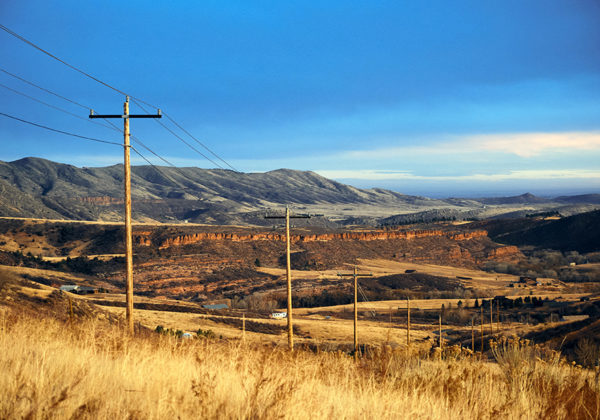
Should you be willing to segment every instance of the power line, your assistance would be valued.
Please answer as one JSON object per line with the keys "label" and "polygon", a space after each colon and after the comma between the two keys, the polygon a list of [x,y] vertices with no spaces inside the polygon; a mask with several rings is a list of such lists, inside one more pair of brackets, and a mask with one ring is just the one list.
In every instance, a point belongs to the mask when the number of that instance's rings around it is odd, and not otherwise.
{"label": "power line", "polygon": [[[365,293],[363,289],[360,285],[361,284],[357,284],[358,290],[365,302],[370,302]],[[376,315],[375,311],[371,310],[370,311],[373,317],[376,317]]]}
{"label": "power line", "polygon": [[[47,103],[17,90],[9,87],[0,83],[0,87],[2,87],[15,93],[23,96],[29,99],[44,105],[82,120],[107,128],[122,132],[119,128],[114,125],[111,121],[105,119],[103,120],[112,126],[110,127],[98,122],[90,120],[89,118],[85,118],[56,106]],[[159,155],[147,146],[140,140],[136,137],[132,136],[133,139],[145,149],[151,153],[164,162],[171,166],[176,167],[174,165],[164,158]],[[154,166],[144,157],[137,151],[136,151],[143,159],[147,161],[150,165]],[[56,95],[70,102],[77,103],[73,101],[58,95]],[[174,184],[178,184],[174,180],[170,179]],[[46,91],[48,90],[39,87]],[[54,93],[49,91],[48,91],[50,93]],[[164,176],[169,177],[164,174]]]}
{"label": "power line", "polygon": [[[80,116],[71,112],[45,102],[10,87],[0,84],[0,86],[5,88],[15,93],[54,109],[83,120],[106,128],[110,128],[118,132],[122,132],[112,121],[105,119],[104,120],[110,127],[105,125]],[[90,107],[83,105],[78,102],[52,91],[27,80],[4,69],[0,68],[1,71],[21,81],[64,100],[79,106],[85,109],[92,109]],[[159,155],[147,146],[136,136],[132,136],[132,139],[142,147],[170,166],[177,168],[177,167],[166,159]],[[142,158],[152,165],[143,155]],[[171,179],[172,182],[177,185],[177,182]],[[163,173],[167,178],[171,178],[167,176]],[[137,150],[136,153],[140,154]]]}
{"label": "power line", "polygon": [[[133,151],[137,154],[152,167],[164,176],[168,178],[170,178],[170,177],[166,175],[160,170],[158,166],[156,166],[150,161],[140,152],[134,147],[132,146],[130,146]],[[171,178],[170,180],[173,182],[173,181]]]}
{"label": "power line", "polygon": [[[177,181],[176,181],[169,175],[168,175],[152,163],[146,158],[136,149],[131,145],[132,150],[133,150],[158,172],[166,178],[176,187],[180,188],[180,186]],[[172,164],[167,160],[156,153],[145,145],[140,141],[136,140],[132,137],[138,144],[151,153],[161,160],[172,166],[174,168],[179,171],[179,168],[178,168]]]}
{"label": "power line", "polygon": [[[155,152],[143,143],[139,138],[135,136],[131,136],[132,139],[142,147],[155,156],[170,166],[177,170],[182,175],[187,178],[187,176],[175,165],[166,159]],[[143,159],[147,161],[150,165],[154,167],[165,176],[171,180],[174,185],[179,186],[177,182],[169,176],[159,170],[158,167],[149,162],[147,159],[142,156]],[[116,130],[121,132],[121,130],[113,123],[109,120],[103,119],[108,123]],[[133,150],[140,155],[139,151]]]}
{"label": "power line", "polygon": [[[187,178],[187,175],[181,171],[178,167],[166,159],[155,152],[142,142],[138,137],[131,135],[131,139],[149,152],[168,165],[172,167],[180,173],[185,178]],[[135,148],[131,146],[132,150],[137,154],[159,173],[170,181],[176,188],[181,188],[178,182],[165,172],[164,172],[157,166],[153,164]],[[122,132],[113,122],[108,119],[102,119],[106,122],[111,125],[113,129],[117,131]],[[184,189],[188,189],[185,186]]]}
{"label": "power line", "polygon": [[56,129],[40,124],[25,120],[5,113],[0,112],[0,115],[31,125],[51,131],[70,136],[101,143],[110,144],[120,146],[122,146],[122,144],[116,142],[99,139],[80,135],[60,130]]}
{"label": "power line", "polygon": [[25,97],[31,100],[39,103],[51,108],[85,121],[107,128],[111,128],[101,123],[89,120],[89,118],[85,118],[81,116],[61,108],[45,102],[29,95],[12,88],[0,83],[0,87],[2,87],[13,92],[14,93]]}
{"label": "power line", "polygon": [[[101,80],[82,70],[75,66],[70,64],[20,35],[0,23],[0,28],[9,34],[68,67],[93,80],[119,93],[130,97],[140,108],[144,109],[140,102],[155,109],[159,109],[158,107],[147,102],[141,99],[128,94]],[[172,118],[167,115],[167,118],[180,129],[194,140],[214,156],[234,171],[240,172],[219,156],[180,125]],[[221,169],[225,168],[191,145],[161,122],[157,121],[163,127],[186,145],[216,166]],[[25,80],[3,69],[0,69],[7,74],[17,78],[29,84],[84,108],[90,109],[90,108],[43,88]]]}
{"label": "power line", "polygon": [[[160,174],[170,181],[176,188],[181,188],[178,182],[165,172],[160,167],[155,165],[148,159],[138,150],[135,147],[131,146],[131,149],[137,154],[145,161],[154,169]],[[145,146],[141,142],[137,142],[141,145],[151,153],[155,155],[160,159],[165,161],[168,163],[167,161]],[[181,169],[175,166],[173,167],[185,177],[188,177],[184,173],[179,170]],[[184,186],[182,189],[184,190],[188,190],[188,188]]]}
{"label": "power line", "polygon": [[64,100],[72,103],[85,109],[91,109],[91,107],[88,107],[68,98],[65,97],[47,89],[40,86],[17,75],[13,74],[2,68],[0,68],[0,72],[1,71],[21,81],[37,88],[48,93],[60,98]]}
{"label": "power line", "polygon": [[[1,24],[0,23],[0,28],[9,34],[31,46],[41,52],[56,60],[70,68],[91,79],[125,96],[129,96],[133,99],[133,96],[126,93],[103,81],[80,69],[70,64],[46,50],[37,45],[20,35]],[[153,108],[157,109],[159,108],[144,101],[140,99],[136,98],[141,102]]]}
{"label": "power line", "polygon": [[[161,122],[157,120],[155,120],[156,122],[185,144],[190,148],[202,156],[216,166],[221,169],[226,169],[211,159],[192,145],[185,140]],[[148,112],[141,104],[136,101],[136,99],[132,98],[133,102],[135,102],[144,112]]]}
{"label": "power line", "polygon": [[231,165],[215,153],[190,133],[186,130],[174,120],[167,114],[163,112],[163,116],[164,115],[175,125],[185,133],[208,151],[214,156],[231,168],[234,172],[239,172],[236,168]]}

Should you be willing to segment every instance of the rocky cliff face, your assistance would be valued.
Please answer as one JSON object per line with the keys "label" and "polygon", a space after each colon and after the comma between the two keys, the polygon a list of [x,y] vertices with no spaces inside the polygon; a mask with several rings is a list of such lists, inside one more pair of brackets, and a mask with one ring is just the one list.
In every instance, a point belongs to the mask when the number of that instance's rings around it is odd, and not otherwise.
{"label": "rocky cliff face", "polygon": [[[366,241],[389,240],[409,240],[417,238],[439,237],[443,237],[458,241],[468,240],[487,236],[487,232],[483,230],[468,232],[450,232],[439,230],[426,230],[392,231],[379,230],[375,231],[361,231],[338,233],[315,234],[307,235],[290,235],[291,242],[325,242],[334,240],[349,241]],[[285,235],[280,233],[255,233],[249,234],[227,233],[216,233],[202,232],[192,234],[182,235],[165,239],[159,246],[160,249],[171,248],[169,247],[195,244],[204,241],[224,240],[237,242],[260,241],[285,241]]]}
{"label": "rocky cliff face", "polygon": [[522,255],[519,249],[515,246],[504,246],[488,250],[486,254],[487,259],[502,261],[507,260],[505,261],[513,260],[516,256],[520,256]]}

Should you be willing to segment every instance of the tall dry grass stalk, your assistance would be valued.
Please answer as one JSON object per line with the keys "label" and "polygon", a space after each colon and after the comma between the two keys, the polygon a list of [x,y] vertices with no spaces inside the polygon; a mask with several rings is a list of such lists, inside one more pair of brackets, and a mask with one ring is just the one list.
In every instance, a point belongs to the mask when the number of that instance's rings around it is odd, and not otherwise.
{"label": "tall dry grass stalk", "polygon": [[284,349],[246,346],[240,342],[223,342],[215,340],[183,340],[156,334],[133,338],[123,334],[119,328],[91,321],[67,324],[51,319],[34,320],[9,313],[0,316],[0,418],[83,418],[106,419],[134,418],[147,419],[184,418],[459,418],[598,418],[598,379],[594,372],[577,369],[568,365],[534,363],[521,379],[517,394],[501,365],[477,361],[470,358],[450,358],[440,361],[407,357],[404,350],[379,349],[357,363],[343,353],[297,351],[291,354]]}

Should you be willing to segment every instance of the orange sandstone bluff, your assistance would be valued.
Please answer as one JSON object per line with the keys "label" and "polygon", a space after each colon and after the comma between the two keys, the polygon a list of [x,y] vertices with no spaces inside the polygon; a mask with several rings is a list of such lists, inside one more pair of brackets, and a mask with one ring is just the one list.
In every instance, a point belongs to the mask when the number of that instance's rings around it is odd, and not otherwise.
{"label": "orange sandstone bluff", "polygon": [[[458,241],[469,240],[475,238],[486,237],[488,233],[484,230],[480,230],[469,232],[448,232],[440,230],[414,230],[412,231],[399,231],[395,232],[385,231],[350,232],[338,233],[303,235],[291,235],[291,242],[307,242],[341,240],[371,241],[380,240],[390,240],[395,239],[408,240],[416,238],[437,237],[446,237]],[[163,249],[175,246],[189,245],[208,240],[227,240],[237,242],[268,240],[273,241],[285,241],[285,235],[280,233],[253,233],[249,234],[227,233],[214,233],[203,232],[199,233],[182,235],[166,239],[160,244],[159,248]],[[136,234],[136,244],[151,246],[151,242],[145,233]]]}

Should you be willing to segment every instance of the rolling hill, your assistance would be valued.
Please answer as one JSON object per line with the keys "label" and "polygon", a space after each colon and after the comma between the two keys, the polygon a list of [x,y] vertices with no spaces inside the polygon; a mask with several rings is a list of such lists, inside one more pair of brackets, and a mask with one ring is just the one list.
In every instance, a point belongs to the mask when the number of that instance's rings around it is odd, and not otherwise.
{"label": "rolling hill", "polygon": [[[149,166],[134,166],[132,170],[133,217],[136,222],[189,222],[211,224],[268,225],[263,217],[266,210],[291,205],[295,211],[325,215],[312,224],[326,227],[336,223],[366,225],[387,225],[421,223],[444,220],[470,220],[509,216],[514,218],[537,212],[557,211],[566,215],[592,210],[598,200],[597,194],[550,199],[537,197],[529,193],[513,197],[470,199],[452,198],[441,200],[403,194],[379,188],[361,189],[325,178],[313,172],[281,169],[263,173],[242,173],[221,169],[181,168]],[[11,162],[0,162],[0,216],[121,222],[123,210],[123,165],[115,165],[106,167],[82,168],[38,158],[29,157]]]}
{"label": "rolling hill", "polygon": [[[392,206],[398,211],[403,207],[421,207],[450,206],[442,201],[406,195],[384,189],[360,189],[327,179],[312,172],[281,169],[263,173],[239,173],[228,170],[211,169],[138,166],[132,168],[132,191],[134,218],[141,221],[160,221],[185,220],[206,223],[231,223],[244,222],[242,215],[287,204],[316,207],[323,206]],[[37,158],[25,158],[12,162],[0,162],[0,212],[1,216],[103,220],[120,220],[123,192],[123,165],[95,168],[81,168]],[[257,219],[255,214],[249,218]]]}
{"label": "rolling hill", "polygon": [[519,246],[528,245],[565,251],[591,252],[600,250],[600,209],[555,220],[549,220],[525,218],[508,220],[492,220],[474,224],[479,228],[486,229],[492,239],[498,242]]}

